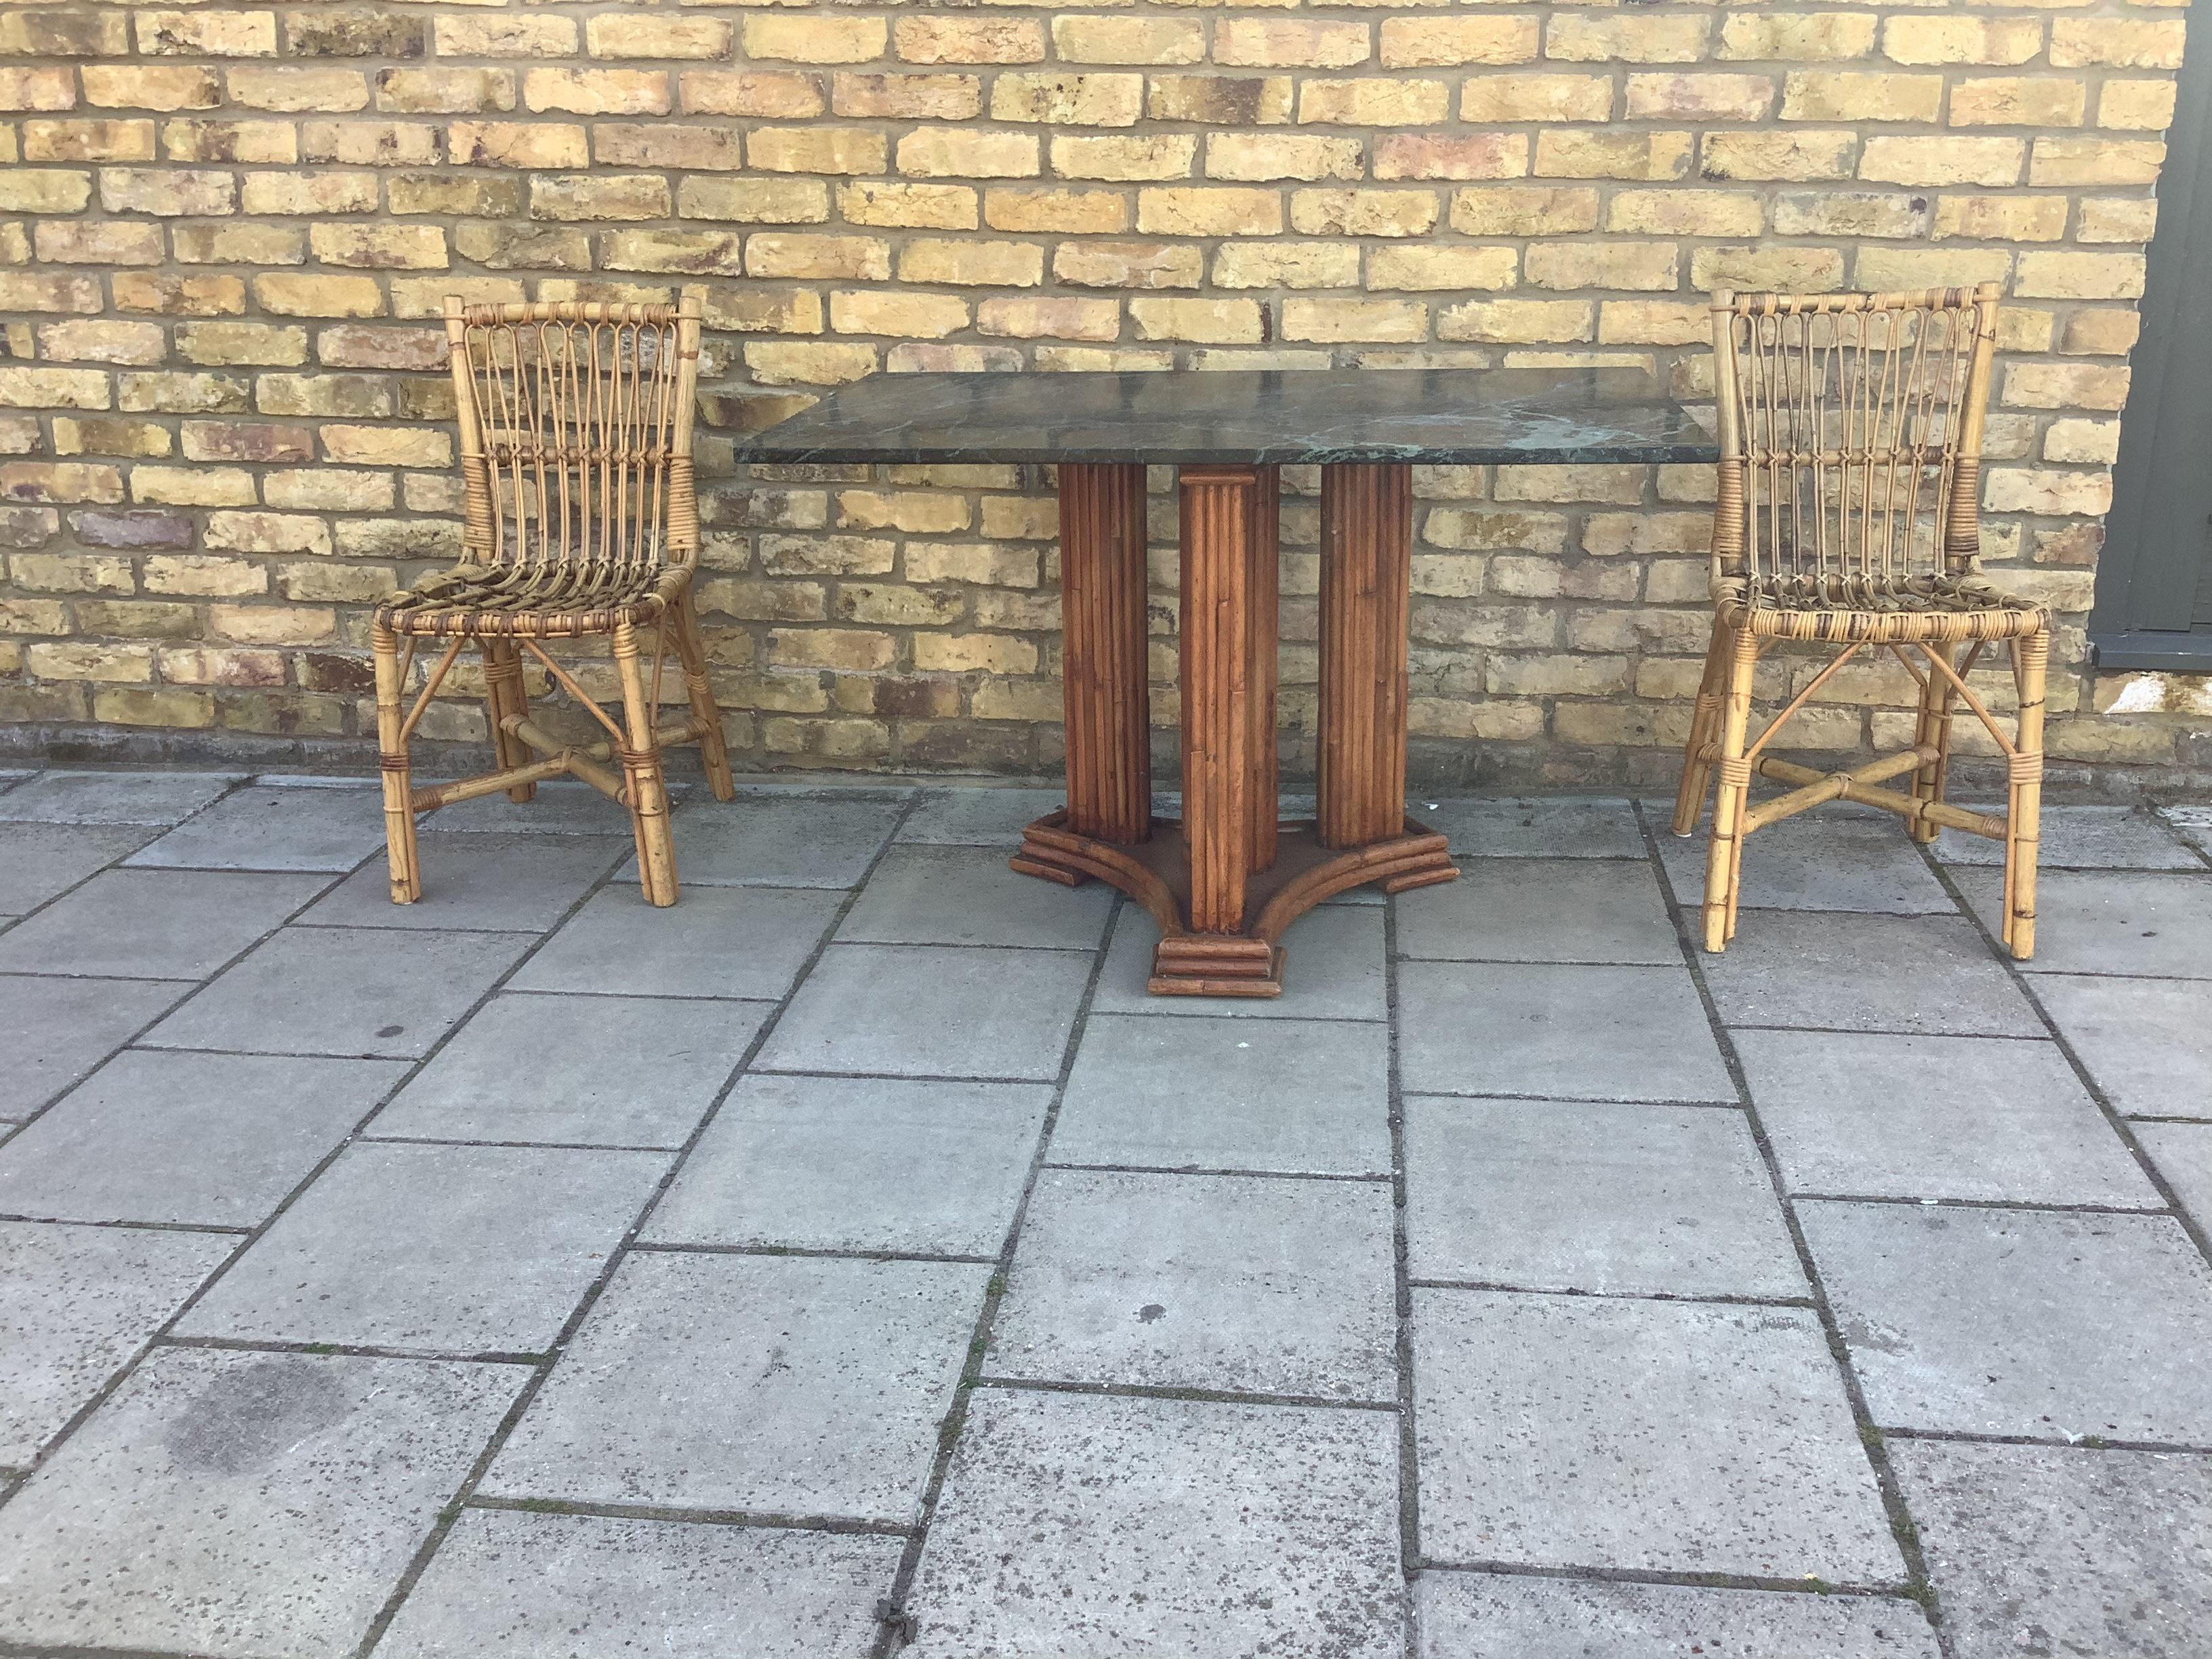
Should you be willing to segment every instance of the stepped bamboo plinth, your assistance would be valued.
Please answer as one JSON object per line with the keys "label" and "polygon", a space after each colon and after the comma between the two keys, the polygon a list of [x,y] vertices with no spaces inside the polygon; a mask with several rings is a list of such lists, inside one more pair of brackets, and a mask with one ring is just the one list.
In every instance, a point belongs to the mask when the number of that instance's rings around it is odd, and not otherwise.
{"label": "stepped bamboo plinth", "polygon": [[[1711,573],[1716,622],[1688,738],[1673,825],[1676,836],[1692,834],[1707,791],[1715,795],[1701,928],[1705,949],[1721,952],[1736,931],[1744,840],[1760,828],[1831,800],[1846,799],[1899,814],[1914,841],[1929,842],[1944,826],[2004,843],[2002,941],[2016,959],[2032,957],[2050,615],[2041,601],[2007,592],[1979,571],[1979,465],[2000,289],[1987,283],[1977,288],[1800,296],[1717,293],[1712,303],[1719,448]],[[1917,686],[1914,745],[1853,769],[1826,774],[1767,753],[1801,709],[1847,664],[1889,654]],[[1943,800],[1954,713],[1962,702],[2007,759],[2009,799],[2001,817],[1966,811]],[[1825,647],[1833,653],[1755,735],[1751,729],[1752,678],[1765,651],[1794,643]],[[2010,733],[1966,680],[1978,659],[1993,647],[2008,652],[2017,708]],[[1749,798],[1754,775],[1796,787],[1755,805]],[[1911,792],[1875,787],[1911,774]]]}
{"label": "stepped bamboo plinth", "polygon": [[[1647,375],[1631,371],[1413,370],[1054,375],[895,375],[851,385],[738,446],[738,462],[1053,463],[1059,486],[1067,805],[1026,827],[1013,870],[1066,885],[1101,879],[1133,896],[1160,929],[1148,987],[1157,994],[1265,998],[1283,992],[1286,931],[1300,915],[1340,891],[1371,884],[1390,894],[1455,878],[1445,838],[1407,817],[1407,653],[1414,464],[1710,462],[1715,448]],[[1312,820],[1282,818],[1276,760],[1279,467],[1319,464],[1322,481],[1317,812]],[[1183,816],[1153,815],[1150,746],[1149,605],[1146,464],[1174,467],[1181,555],[1177,601]]]}

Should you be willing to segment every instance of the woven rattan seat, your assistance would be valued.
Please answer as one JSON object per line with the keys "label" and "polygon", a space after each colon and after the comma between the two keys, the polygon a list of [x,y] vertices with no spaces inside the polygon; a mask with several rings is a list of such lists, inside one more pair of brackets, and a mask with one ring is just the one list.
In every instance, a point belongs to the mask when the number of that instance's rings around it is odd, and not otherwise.
{"label": "woven rattan seat", "polygon": [[[713,793],[725,801],[735,793],[690,590],[699,529],[691,441],[701,328],[699,299],[688,295],[679,306],[568,302],[470,306],[449,298],[444,312],[458,409],[464,496],[463,562],[418,581],[378,607],[372,628],[392,896],[404,904],[421,896],[416,814],[499,791],[526,802],[543,778],[571,774],[623,805],[631,815],[643,896],[657,906],[674,903],[678,889],[660,753],[666,745],[697,742]],[[473,641],[483,655],[486,717],[497,769],[434,788],[412,787],[409,739],[464,647]],[[605,636],[623,702],[620,722],[544,647],[544,641]],[[602,741],[572,742],[532,719],[525,676],[526,656],[606,731]],[[661,720],[665,658],[678,656],[684,716]],[[419,641],[447,642],[410,706],[406,700]]]}
{"label": "woven rattan seat", "polygon": [[[1716,410],[1720,447],[1711,574],[1715,623],[1689,733],[1672,829],[1692,834],[1709,786],[1717,780],[1701,923],[1705,949],[1720,952],[1735,932],[1743,841],[1757,830],[1826,801],[1844,799],[1897,812],[1923,843],[1948,827],[2005,843],[2003,940],[2017,958],[2032,956],[2050,616],[2043,605],[2008,592],[1978,569],[1979,455],[1995,334],[1997,286],[1975,289],[1800,296],[1720,293],[1713,298]],[[1869,649],[1891,654],[1918,685],[1913,746],[1828,774],[1767,752],[1790,721],[1844,665]],[[1954,706],[1963,702],[2006,757],[2008,804],[2002,817],[1959,809],[1944,799]],[[1755,735],[1749,729],[1753,673],[1763,651],[1790,641],[1841,647]],[[1967,681],[1978,659],[1994,645],[2009,652],[2017,699],[2016,727],[2010,736]],[[1749,789],[1754,775],[1790,785],[1785,793],[1754,805]],[[1880,786],[1910,775],[1911,793]]]}

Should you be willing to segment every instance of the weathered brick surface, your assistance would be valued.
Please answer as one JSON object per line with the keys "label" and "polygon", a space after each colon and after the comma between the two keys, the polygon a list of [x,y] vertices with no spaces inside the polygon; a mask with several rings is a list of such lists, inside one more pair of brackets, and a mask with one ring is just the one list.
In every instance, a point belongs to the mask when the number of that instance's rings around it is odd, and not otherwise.
{"label": "weathered brick surface", "polygon": [[[727,442],[832,386],[877,372],[1626,362],[1651,367],[1693,404],[1710,392],[1701,293],[1711,286],[1911,286],[1996,279],[2007,286],[1985,482],[1990,563],[2061,608],[2053,752],[2172,767],[2212,752],[2180,716],[2100,713],[2081,641],[2185,25],[2152,0],[2010,6],[1309,3],[1304,0],[635,4],[610,0],[194,6],[27,0],[0,18],[0,713],[45,726],[94,721],[365,750],[366,608],[454,546],[459,508],[436,314],[441,296],[665,298],[690,284],[707,296],[702,601],[731,736],[750,764],[1039,771],[1056,763],[1057,550],[1042,471],[992,466],[732,470]],[[1412,695],[1419,775],[1442,781],[1645,781],[1666,775],[1701,647],[1707,475],[1693,468],[1436,468],[1419,473]],[[1292,468],[1285,509],[1285,711],[1296,759],[1313,716],[1317,473]],[[1826,687],[1812,728],[1844,749],[1897,729],[1909,683],[1871,672]],[[1174,512],[1155,477],[1157,708],[1171,717]],[[482,727],[458,702],[423,729],[465,738]]]}

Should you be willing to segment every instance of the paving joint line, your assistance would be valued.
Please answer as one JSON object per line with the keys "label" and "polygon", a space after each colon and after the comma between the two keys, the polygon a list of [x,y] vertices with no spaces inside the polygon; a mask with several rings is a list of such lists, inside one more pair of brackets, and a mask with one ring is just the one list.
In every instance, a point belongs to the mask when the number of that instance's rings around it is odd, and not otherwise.
{"label": "paving joint line", "polygon": [[1061,1394],[1097,1397],[1235,1405],[1278,1408],[1338,1410],[1395,1414],[1399,1408],[1395,1401],[1369,1398],[1338,1397],[1173,1384],[1149,1384],[1090,1380],[988,1375],[978,1375],[975,1386],[1006,1393]]}
{"label": "paving joint line", "polygon": [[1523,1285],[1509,1282],[1416,1277],[1409,1281],[1415,1288],[1531,1296],[1555,1296],[1600,1300],[1680,1304],[1704,1305],[1810,1309],[1817,1305],[1810,1297],[1765,1297],[1739,1294],[1593,1289]]}
{"label": "paving joint line", "polygon": [[792,1530],[862,1536],[907,1537],[912,1529],[896,1523],[847,1516],[800,1515],[781,1512],[543,1498],[513,1498],[480,1493],[463,1501],[464,1509],[493,1512],[543,1514],[583,1518],[637,1520],[689,1526],[714,1526],[748,1529]]}
{"label": "paving joint line", "polygon": [[1424,1561],[1422,1570],[1465,1575],[1545,1579],[1561,1582],[1707,1589],[1723,1589],[1825,1597],[1830,1596],[1894,1601],[1918,1607],[1917,1598],[1908,1586],[1783,1577],[1720,1572],[1523,1563],[1502,1559],[1440,1560]]}
{"label": "paving joint line", "polygon": [[1391,1161],[1393,1357],[1396,1381],[1399,1561],[1398,1602],[1403,1635],[1403,1659],[1420,1659],[1413,1589],[1420,1562],[1419,1453],[1416,1413],[1416,1379],[1409,1225],[1409,1176],[1402,1065],[1402,1026],[1398,943],[1398,896],[1385,893],[1383,907],[1383,966],[1386,1029],[1385,1104]]}

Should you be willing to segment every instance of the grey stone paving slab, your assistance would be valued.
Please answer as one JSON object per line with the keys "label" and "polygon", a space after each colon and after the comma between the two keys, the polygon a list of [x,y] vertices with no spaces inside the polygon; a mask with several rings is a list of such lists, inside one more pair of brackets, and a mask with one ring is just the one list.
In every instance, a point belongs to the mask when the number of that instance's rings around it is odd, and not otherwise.
{"label": "grey stone paving slab", "polygon": [[2161,816],[2182,839],[2208,857],[2212,857],[2212,805],[2188,804],[2167,806],[2162,810]]}
{"label": "grey stone paving slab", "polygon": [[2008,973],[1964,918],[1760,911],[1743,915],[1739,933],[1723,955],[1701,954],[1705,978],[1723,1020],[1731,1026],[1765,1025],[1990,1036],[2042,1036],[2045,1030]]}
{"label": "grey stone paving slab", "polygon": [[[590,835],[616,836],[627,842],[632,834],[630,817],[622,805],[581,782],[556,780],[538,783],[532,800],[515,804],[504,794],[477,798],[417,815],[420,829],[444,833],[516,833],[538,835]],[[691,785],[679,779],[666,785],[672,802],[683,802],[691,792]]]}
{"label": "grey stone paving slab", "polygon": [[1647,862],[1525,860],[1482,860],[1469,864],[1456,882],[1418,892],[1400,911],[1397,945],[1403,957],[1458,961],[1579,962],[1676,964],[1681,958],[1674,927],[1666,911],[1656,878]]}
{"label": "grey stone paving slab", "polygon": [[674,908],[648,906],[632,887],[611,887],[593,896],[515,975],[514,989],[778,1000],[786,994],[836,915],[843,896],[828,891],[709,888],[686,890]]}
{"label": "grey stone paving slab", "polygon": [[[815,796],[744,796],[725,804],[702,789],[672,820],[680,884],[843,889],[857,884],[896,824],[906,799],[900,795],[839,792]],[[623,866],[624,877],[635,878],[635,858]]]}
{"label": "grey stone paving slab", "polygon": [[671,1165],[662,1152],[499,1147],[356,1145],[344,1152],[240,1259],[179,1326],[185,1334],[256,1340],[320,1342],[461,1354],[538,1352],[549,1346]]}
{"label": "grey stone paving slab", "polygon": [[957,947],[913,947],[841,944],[830,946],[785,1012],[755,1062],[755,1070],[848,1072],[891,1075],[1056,1080],[1073,1020],[1096,959],[1091,952],[977,951]]}
{"label": "grey stone paving slab", "polygon": [[491,1468],[483,1489],[492,1495],[640,1504],[913,1524],[991,1271],[982,1264],[647,1252],[628,1255]]}
{"label": "grey stone paving slab", "polygon": [[[1951,914],[1955,907],[1899,818],[1887,814],[1862,815],[1818,808],[1761,829],[1747,838],[1743,854],[1740,905],[1745,908],[1914,914]],[[1705,886],[1710,830],[1709,816],[1690,837],[1675,837],[1662,824],[1658,844],[1670,884],[1682,908],[1693,913],[1702,904]],[[1760,924],[1763,918],[1748,917],[1741,923],[1744,933]]]}
{"label": "grey stone paving slab", "polygon": [[1424,1554],[1437,1560],[1743,1574],[1870,1585],[1901,1582],[1905,1569],[1816,1317],[1811,1310],[1420,1289],[1413,1291],[1414,1394]]}
{"label": "grey stone paving slab", "polygon": [[1002,850],[989,848],[902,846],[893,848],[875,872],[837,933],[840,941],[905,944],[1007,946],[1089,951],[1099,946],[1116,897],[1115,890],[1097,881],[1072,890],[1015,872]]}
{"label": "grey stone paving slab", "polygon": [[250,786],[233,793],[143,848],[129,860],[131,866],[338,872],[349,870],[384,843],[381,792],[374,787],[312,787]]}
{"label": "grey stone paving slab", "polygon": [[376,929],[286,927],[260,945],[142,1039],[146,1046],[406,1058],[421,1057],[462,1018],[530,945],[526,936],[482,933],[396,933]]}
{"label": "grey stone paving slab", "polygon": [[0,1467],[27,1467],[41,1445],[61,1428],[147,1340],[236,1246],[232,1237],[182,1232],[0,1221]]}
{"label": "grey stone paving slab", "polygon": [[2142,1123],[2134,1128],[2139,1142],[2177,1195],[2184,1209],[2203,1228],[2212,1231],[2212,1124],[2181,1123]]}
{"label": "grey stone paving slab", "polygon": [[1596,1099],[1734,1103],[1735,1092],[1691,975],[1683,967],[1453,963],[1407,962],[1399,970],[1401,1079],[1409,1092]]}
{"label": "grey stone paving slab", "polygon": [[1802,1202],[1796,1210],[1877,1425],[1887,1426],[2055,1438],[2063,1436],[2201,1443],[2212,1438],[2212,1377],[2200,1360],[2212,1347],[2212,1276],[2184,1230],[2169,1217]]}
{"label": "grey stone paving slab", "polygon": [[[2205,866],[2171,825],[2153,809],[2137,806],[2093,805],[2054,805],[2045,802],[2040,809],[2038,829],[2039,866],[2045,869],[2129,869],[2204,871]],[[2002,866],[2004,850],[2002,842],[1945,830],[1937,844],[1938,856],[1948,865]],[[1972,805],[1969,809],[2002,817],[2002,804]]]}
{"label": "grey stone paving slab", "polygon": [[1046,1170],[1035,1184],[985,1364],[988,1375],[1015,1378],[1188,1388],[1389,1402],[1396,1395],[1391,1192],[1383,1182]]}
{"label": "grey stone paving slab", "polygon": [[1761,1030],[1737,1033],[1735,1042],[1754,1103],[1793,1193],[2160,1207],[2158,1197],[2055,1044],[2047,1041]]}
{"label": "grey stone paving slab", "polygon": [[1924,1615],[1914,1603],[1899,1599],[1607,1582],[1576,1582],[1524,1576],[1431,1571],[1419,1575],[1414,1588],[1419,1659],[1686,1659],[1686,1656],[1724,1655],[1729,1659],[1938,1659],[1939,1646]]}
{"label": "grey stone paving slab", "polygon": [[[2037,884],[2036,956],[2021,968],[2033,974],[2080,973],[2212,980],[2212,874],[2060,871],[2044,872]],[[1994,934],[2002,920],[2002,877],[1997,871],[1961,871],[1957,882],[1967,902]]]}
{"label": "grey stone paving slab", "polygon": [[979,1389],[972,1398],[908,1603],[921,1626],[908,1659],[975,1659],[976,1655],[1082,1656],[1085,1659],[1400,1659],[1405,1643],[1399,1559],[1396,1418],[1383,1412]]}
{"label": "grey stone paving slab", "polygon": [[120,1054],[0,1150],[0,1212],[85,1221],[167,1222],[241,1228],[257,1226],[405,1073],[399,1061],[131,1051]]}
{"label": "grey stone paving slab", "polygon": [[891,1537],[471,1509],[457,1522],[376,1650],[381,1659],[481,1659],[485,1654],[558,1655],[562,1659],[629,1659],[645,1654],[682,1659],[867,1659],[879,1630],[874,1607],[890,1590],[904,1544]]}
{"label": "grey stone paving slab", "polygon": [[1631,801],[1619,797],[1564,797],[1416,798],[1408,804],[1412,815],[1450,839],[1452,854],[1458,858],[1499,857],[1644,859],[1647,851]]}
{"label": "grey stone paving slab", "polygon": [[988,1256],[996,1258],[1019,1202],[1052,1095],[1047,1085],[906,1079],[755,1076],[737,1085],[642,1232],[652,1242]]}
{"label": "grey stone paving slab", "polygon": [[2202,980],[2166,981],[2038,974],[2033,992],[2107,1099],[2122,1113],[2212,1118],[2212,984]]}
{"label": "grey stone paving slab", "polygon": [[684,999],[580,996],[509,992],[498,994],[473,1015],[369,1127],[373,1137],[677,1147],[684,1142],[724,1087],[774,1004]]}
{"label": "grey stone paving slab", "polygon": [[1957,1659],[2016,1659],[2016,1656],[2095,1655],[2100,1659],[2197,1659],[2212,1617],[2212,1458],[2118,1450],[1892,1441],[1890,1456],[1919,1534]]}
{"label": "grey stone paving slab", "polygon": [[0,820],[88,824],[173,824],[209,805],[240,780],[239,775],[168,771],[149,772],[86,772],[56,770],[38,775],[0,795]]}
{"label": "grey stone paving slab", "polygon": [[181,979],[203,979],[273,928],[321,890],[330,878],[319,875],[115,869],[104,872],[0,937],[0,972]]}
{"label": "grey stone paving slab", "polygon": [[1381,1174],[1389,1171],[1388,1027],[1363,1022],[1279,1020],[1261,1029],[1233,1018],[1150,1018],[1134,1015],[1094,1014],[1084,1030],[1048,1154],[1056,1163],[1297,1173]]}
{"label": "grey stone paving slab", "polygon": [[997,788],[958,788],[926,793],[900,830],[896,840],[904,843],[998,847],[1011,854],[1028,823],[1060,809],[1065,804],[1064,792],[1052,789]]}
{"label": "grey stone paving slab", "polygon": [[1412,1276],[1542,1290],[1788,1297],[1810,1294],[1770,1181],[1743,1115],[1731,1109],[1577,1102],[1485,1101],[1418,1096],[1406,1101],[1408,1265]]}
{"label": "grey stone paving slab", "polygon": [[519,1367],[411,1360],[171,1349],[155,1353],[0,1513],[0,1639],[31,1644],[179,1650],[232,1659],[341,1659],[353,1651],[528,1375]]}
{"label": "grey stone paving slab", "polygon": [[[1212,1017],[1383,1020],[1388,1013],[1384,910],[1372,905],[1327,905],[1297,918],[1284,935],[1283,994],[1273,999],[1151,996],[1146,989],[1159,933],[1148,915],[1133,903],[1121,906],[1093,1006],[1095,1012]],[[1401,916],[1412,905],[1438,889],[1430,888],[1407,894],[1401,902]]]}
{"label": "grey stone paving slab", "polygon": [[144,842],[153,831],[143,826],[64,825],[0,823],[0,914],[18,915],[37,908]]}
{"label": "grey stone paving slab", "polygon": [[188,984],[144,981],[78,979],[0,974],[0,1050],[9,1057],[0,1071],[0,1121],[27,1116],[99,1065],[108,1054],[190,991]]}
{"label": "grey stone paving slab", "polygon": [[509,834],[450,834],[424,830],[417,837],[422,874],[422,896],[410,905],[391,902],[387,862],[378,858],[357,871],[303,914],[300,924],[409,929],[477,929],[539,933],[554,927],[632,845],[628,839],[575,835],[556,837]]}

